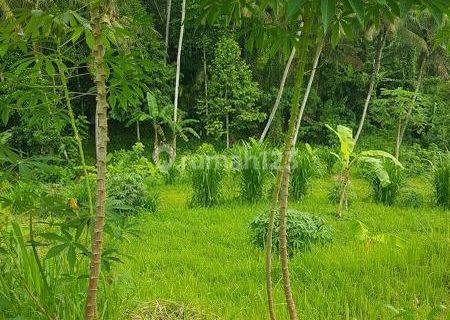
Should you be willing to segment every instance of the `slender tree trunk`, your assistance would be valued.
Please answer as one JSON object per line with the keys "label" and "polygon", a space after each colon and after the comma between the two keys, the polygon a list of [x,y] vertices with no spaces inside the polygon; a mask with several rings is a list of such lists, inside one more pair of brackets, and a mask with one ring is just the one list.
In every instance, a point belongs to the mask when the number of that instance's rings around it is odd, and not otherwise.
{"label": "slender tree trunk", "polygon": [[394,155],[397,160],[399,159],[401,142],[400,143],[400,139],[402,128],[402,121],[401,116],[398,121],[399,121],[397,127],[396,141]]}
{"label": "slender tree trunk", "polygon": [[294,47],[291,52],[290,56],[287,62],[279,88],[277,97],[273,107],[266,125],[263,131],[259,140],[259,143],[262,144],[265,138],[274,119],[275,115],[277,111],[283,95],[286,81],[288,77],[291,65],[296,53],[296,48]]}
{"label": "slender tree trunk", "polygon": [[141,140],[140,124],[140,123],[139,119],[136,123],[136,130],[137,142],[140,142]]}
{"label": "slender tree trunk", "polygon": [[167,63],[168,57],[169,40],[170,26],[171,14],[172,0],[167,0],[167,4],[166,21],[165,40],[165,59]]}
{"label": "slender tree trunk", "polygon": [[348,191],[350,180],[349,174],[349,169],[345,169],[343,173],[342,180],[342,188],[338,204],[337,213],[338,217],[341,218],[343,214],[343,211],[347,209],[348,201]]}
{"label": "slender tree trunk", "polygon": [[62,58],[59,46],[58,48],[58,69],[62,86],[64,93],[64,97],[66,101],[67,108],[69,119],[72,129],[74,133],[74,137],[77,144],[79,154],[82,167],[83,167],[83,172],[85,179],[85,185],[87,193],[88,198],[89,214],[91,218],[94,214],[93,203],[91,188],[88,178],[87,166],[86,164],[84,150],[82,140],[77,127],[74,113],[72,108],[70,96],[69,94],[67,77],[66,77],[62,63]]}
{"label": "slender tree trunk", "polygon": [[230,147],[230,130],[229,119],[229,115],[227,112],[226,117],[226,139],[227,149],[231,148]]}
{"label": "slender tree trunk", "polygon": [[395,157],[398,159],[400,155],[400,148],[403,141],[404,135],[406,131],[407,126],[409,122],[413,111],[416,104],[419,93],[422,85],[424,72],[425,71],[425,67],[427,60],[428,59],[424,58],[421,63],[420,69],[416,85],[415,92],[410,105],[408,109],[406,117],[402,126],[401,122],[399,122],[400,127],[395,150]]}
{"label": "slender tree trunk", "polygon": [[158,164],[160,159],[159,156],[159,143],[158,130],[158,126],[157,124],[153,124],[154,135],[153,148],[153,160],[155,164]]}
{"label": "slender tree trunk", "polygon": [[[304,74],[308,49],[308,40],[311,30],[311,23],[307,20],[304,26],[305,31],[302,36],[303,42],[297,54],[299,63],[296,74],[296,78],[291,106],[291,111],[288,130],[284,147],[281,161],[276,180],[271,207],[269,213],[269,223],[266,238],[266,254],[265,258],[266,282],[268,299],[269,315],[271,320],[275,320],[273,289],[271,273],[271,266],[272,246],[274,218],[280,195],[281,188],[285,177],[286,168],[289,167],[292,157],[292,151],[295,134],[296,122],[299,112],[300,95],[304,80]],[[288,272],[283,272],[283,278],[284,290],[288,309],[291,320],[298,318],[290,284],[290,278]],[[281,260],[283,270],[288,270],[287,259],[283,258]],[[284,219],[280,215],[280,223]]]}
{"label": "slender tree trunk", "polygon": [[305,93],[303,98],[302,103],[297,121],[296,126],[294,141],[294,147],[296,143],[298,138],[299,131],[303,116],[306,105],[308,101],[312,86],[314,82],[315,76],[320,58],[323,48],[324,44],[324,40],[322,39],[319,43],[316,50],[310,76]]}
{"label": "slender tree trunk", "polygon": [[98,139],[96,144],[97,162],[97,193],[96,214],[92,240],[92,254],[91,259],[88,290],[86,302],[85,315],[85,320],[91,320],[95,319],[96,313],[96,302],[101,263],[102,246],[105,215],[106,189],[106,175],[107,169],[106,165],[108,136],[107,109],[108,109],[106,79],[104,65],[104,59],[105,49],[102,42],[102,18],[106,9],[97,3],[91,5],[91,22],[94,41],[92,51],[93,62],[92,65],[94,80],[96,87],[96,105],[97,125],[96,130]]}
{"label": "slender tree trunk", "polygon": [[[181,57],[183,41],[185,25],[186,4],[186,0],[182,0],[182,11],[180,31],[178,47],[177,59],[176,78],[175,88],[174,107],[174,115],[173,119],[175,128],[178,120],[178,109],[179,93],[180,77],[181,61]],[[176,154],[176,149],[177,135],[174,129],[173,136],[173,143],[174,157]]]}
{"label": "slender tree trunk", "polygon": [[355,142],[357,142],[361,134],[364,125],[372,95],[375,88],[376,82],[379,72],[381,65],[382,54],[385,43],[386,37],[386,31],[383,31],[381,35],[378,43],[376,52],[374,60],[373,71],[369,87],[362,114],[357,132],[355,136]]}
{"label": "slender tree trunk", "polygon": [[209,105],[208,86],[208,77],[207,68],[206,51],[205,42],[203,45],[203,59],[204,77],[205,77],[204,84],[205,95],[206,113],[206,117],[208,120],[209,114]]}

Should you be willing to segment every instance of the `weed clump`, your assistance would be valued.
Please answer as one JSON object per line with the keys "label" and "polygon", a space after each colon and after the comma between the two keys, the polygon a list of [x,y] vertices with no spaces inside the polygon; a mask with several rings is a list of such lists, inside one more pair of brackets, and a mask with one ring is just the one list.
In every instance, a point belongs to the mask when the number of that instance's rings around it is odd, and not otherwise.
{"label": "weed clump", "polygon": [[[287,226],[288,251],[291,256],[298,252],[305,252],[310,250],[313,245],[330,243],[333,239],[331,227],[325,223],[323,219],[315,215],[295,210],[288,210],[287,219],[288,219]],[[250,225],[251,235],[251,242],[257,247],[262,250],[264,249],[269,217],[267,213],[265,213],[256,217]],[[275,215],[274,224],[273,248],[276,252],[279,247],[279,223],[280,225],[279,215]]]}

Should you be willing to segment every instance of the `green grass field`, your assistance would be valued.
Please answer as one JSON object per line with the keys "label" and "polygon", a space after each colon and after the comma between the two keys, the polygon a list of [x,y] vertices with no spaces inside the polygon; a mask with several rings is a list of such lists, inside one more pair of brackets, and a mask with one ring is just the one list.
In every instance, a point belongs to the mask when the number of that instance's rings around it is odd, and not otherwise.
{"label": "green grass field", "polygon": [[[449,319],[448,309],[442,312],[440,306],[450,307],[450,237],[448,212],[428,207],[417,209],[403,209],[372,204],[368,196],[369,192],[363,182],[356,182],[359,198],[342,220],[335,219],[335,207],[326,201],[327,182],[316,180],[312,193],[301,203],[292,203],[291,207],[322,216],[334,229],[334,242],[329,246],[313,248],[311,252],[296,255],[290,262],[294,290],[300,319],[392,319],[396,314],[388,305],[402,311],[403,315],[395,319]],[[139,218],[142,235],[140,239],[132,239],[122,246],[123,252],[134,257],[115,267],[113,274],[113,293],[109,303],[113,303],[118,317],[128,318],[147,304],[159,300],[174,301],[221,319],[267,319],[266,295],[264,281],[264,254],[252,246],[249,240],[249,224],[255,216],[268,208],[268,202],[254,205],[244,204],[237,200],[226,201],[222,205],[211,209],[189,208],[187,204],[190,194],[189,186],[163,187],[161,209],[157,215],[145,215]],[[277,260],[274,264],[274,278],[279,319],[287,319],[282,290],[280,267]],[[370,230],[366,241],[359,240],[354,231],[358,219]],[[424,193],[429,193],[425,185],[419,184]],[[384,238],[380,242],[374,238]]]}

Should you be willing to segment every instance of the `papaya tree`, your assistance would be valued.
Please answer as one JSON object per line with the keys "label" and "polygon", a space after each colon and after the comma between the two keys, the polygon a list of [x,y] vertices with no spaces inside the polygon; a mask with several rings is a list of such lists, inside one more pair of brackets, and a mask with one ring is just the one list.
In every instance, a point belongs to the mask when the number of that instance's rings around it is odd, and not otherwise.
{"label": "papaya tree", "polygon": [[95,124],[96,134],[96,155],[97,179],[96,192],[97,196],[96,201],[96,207],[94,227],[92,237],[92,247],[88,287],[85,311],[85,320],[93,320],[96,316],[96,304],[102,251],[103,233],[105,218],[106,199],[107,147],[109,139],[108,136],[108,118],[107,116],[108,108],[106,78],[105,61],[105,44],[103,41],[103,29],[106,20],[111,18],[108,14],[110,11],[109,4],[101,0],[95,0],[90,3],[90,11],[92,34],[93,39],[91,47],[92,64],[91,69],[92,74],[96,88],[96,120]]}

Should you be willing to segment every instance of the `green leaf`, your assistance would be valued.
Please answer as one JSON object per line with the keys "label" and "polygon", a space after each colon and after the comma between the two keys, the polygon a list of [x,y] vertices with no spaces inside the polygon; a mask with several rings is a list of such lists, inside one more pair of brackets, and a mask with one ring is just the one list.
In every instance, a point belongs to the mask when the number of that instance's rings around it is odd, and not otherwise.
{"label": "green leaf", "polygon": [[76,43],[77,41],[83,33],[84,32],[84,28],[80,27],[77,27],[72,34],[71,39],[72,43]]}
{"label": "green leaf", "polygon": [[330,22],[333,18],[335,14],[336,8],[336,2],[333,0],[321,0],[321,5],[322,21],[324,29],[324,32],[327,32]]}
{"label": "green leaf", "polygon": [[157,103],[156,98],[152,93],[148,92],[147,95],[147,103],[150,117],[154,120],[155,119],[158,117],[158,107]]}
{"label": "green leaf", "polygon": [[348,1],[350,5],[357,17],[360,23],[363,24],[364,22],[364,6],[362,1],[360,0],[348,0]]}
{"label": "green leaf", "polygon": [[365,163],[369,164],[373,167],[374,171],[374,172],[381,183],[382,186],[385,187],[389,185],[391,183],[389,175],[385,169],[383,165],[383,162],[379,159],[371,157],[359,157],[358,160]]}
{"label": "green leaf", "polygon": [[46,239],[48,240],[64,242],[67,240],[65,238],[55,233],[42,233],[41,236]]}
{"label": "green leaf", "polygon": [[347,165],[349,164],[351,155],[353,154],[353,151],[355,146],[355,142],[353,138],[353,133],[351,129],[347,127],[340,125],[338,125],[337,130],[335,130],[331,127],[328,125],[326,125],[328,129],[335,133],[338,138],[340,142],[340,146],[342,158],[343,162]]}
{"label": "green leaf", "polygon": [[86,44],[88,45],[89,49],[93,50],[92,49],[94,44],[94,40],[93,35],[91,31],[92,30],[85,29],[85,34]]}
{"label": "green leaf", "polygon": [[402,168],[403,168],[403,165],[391,154],[387,152],[379,150],[367,150],[369,151],[364,151],[359,154],[362,156],[371,157],[386,158],[392,160],[395,164],[396,165]]}
{"label": "green leaf", "polygon": [[9,121],[10,113],[10,108],[9,110],[8,106],[4,106],[2,109],[1,116],[2,121],[5,126],[6,126]]}
{"label": "green leaf", "polygon": [[48,251],[46,256],[45,259],[49,259],[57,256],[69,245],[66,243],[62,243],[64,244],[60,244],[53,247]]}
{"label": "green leaf", "polygon": [[301,8],[304,1],[302,0],[293,0],[289,1],[287,9],[287,15],[288,19],[296,19],[300,14]]}
{"label": "green leaf", "polygon": [[52,61],[47,59],[46,61],[45,59],[45,69],[47,73],[48,76],[53,77],[55,76],[55,69],[52,63]]}

